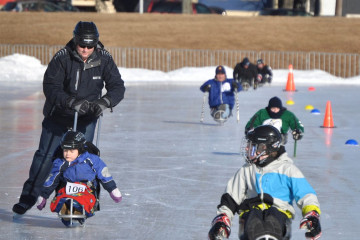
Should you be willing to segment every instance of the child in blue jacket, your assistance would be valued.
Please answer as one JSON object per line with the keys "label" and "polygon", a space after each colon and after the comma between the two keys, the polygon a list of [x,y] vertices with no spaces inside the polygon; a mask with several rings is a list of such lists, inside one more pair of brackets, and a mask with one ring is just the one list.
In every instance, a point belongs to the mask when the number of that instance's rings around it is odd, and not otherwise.
{"label": "child in blue jacket", "polygon": [[225,120],[232,115],[231,114],[235,102],[234,91],[238,92],[242,89],[241,85],[232,79],[227,79],[225,69],[222,65],[216,67],[216,74],[214,79],[211,79],[205,82],[199,89],[203,92],[209,92],[209,105],[211,109],[211,113],[212,117],[216,120]]}
{"label": "child in blue jacket", "polygon": [[[117,203],[122,200],[122,196],[105,163],[101,160],[99,156],[88,152],[86,144],[86,140],[83,133],[79,132],[68,131],[62,138],[61,143],[61,147],[63,151],[63,157],[56,158],[53,163],[52,169],[48,177],[43,186],[43,189],[37,201],[37,207],[40,211],[45,207],[46,201],[55,189],[56,191],[55,196],[51,203],[50,208],[52,212],[59,212],[63,215],[82,214],[84,208],[86,217],[92,217],[97,206],[96,191],[99,181],[104,189],[110,193],[110,197]],[[71,222],[69,218],[61,218],[64,225],[69,226]],[[74,211],[71,214],[70,210],[69,199],[73,199],[73,207]],[[85,220],[80,218],[79,221],[82,225]]]}

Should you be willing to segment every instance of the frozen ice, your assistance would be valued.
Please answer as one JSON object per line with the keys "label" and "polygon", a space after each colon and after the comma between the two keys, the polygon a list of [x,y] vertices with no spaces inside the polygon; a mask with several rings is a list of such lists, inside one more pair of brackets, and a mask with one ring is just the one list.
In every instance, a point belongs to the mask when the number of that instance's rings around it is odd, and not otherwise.
{"label": "frozen ice", "polygon": [[[41,79],[46,68],[35,59],[21,55],[14,55],[0,59],[0,161],[2,165],[0,177],[0,239],[147,239],[207,239],[211,221],[215,217],[216,209],[228,180],[244,162],[239,153],[240,144],[243,137],[245,124],[257,110],[266,106],[270,97],[279,96],[287,108],[295,113],[305,126],[304,138],[298,142],[295,161],[317,193],[321,206],[322,239],[357,239],[360,234],[360,228],[357,219],[360,207],[359,198],[360,188],[356,176],[360,172],[359,147],[344,144],[349,139],[360,141],[360,129],[358,125],[360,100],[358,96],[360,77],[349,79],[337,78],[319,70],[307,71],[294,71],[294,80],[298,92],[284,92],[288,70],[275,70],[273,84],[238,94],[240,106],[240,124],[233,116],[222,126],[213,121],[206,105],[204,123],[200,123],[203,94],[199,89],[200,84],[214,76],[215,67],[197,68],[186,68],[167,73],[140,69],[120,69],[127,88],[124,100],[115,108],[113,113],[106,112],[102,118],[98,144],[102,158],[107,164],[123,195],[123,201],[116,205],[104,189],[101,193],[101,210],[86,221],[85,227],[66,228],[54,213],[49,210],[50,198],[44,211],[38,211],[35,206],[21,218],[13,221],[11,208],[18,200],[24,182],[27,178],[33,155],[38,146],[41,129],[43,97]],[[327,100],[331,102],[335,128],[322,128]],[[301,212],[295,205],[297,213],[292,226],[293,239],[305,239],[303,231],[298,229]],[[238,216],[233,221],[231,239],[237,239],[238,227]],[[290,136],[286,148],[292,157],[295,145]],[[322,112],[318,115],[312,114],[304,107],[310,104]],[[293,100],[295,105],[286,105],[286,100]],[[232,68],[226,67],[228,75],[232,73]],[[308,91],[309,86],[315,87],[315,91]]]}

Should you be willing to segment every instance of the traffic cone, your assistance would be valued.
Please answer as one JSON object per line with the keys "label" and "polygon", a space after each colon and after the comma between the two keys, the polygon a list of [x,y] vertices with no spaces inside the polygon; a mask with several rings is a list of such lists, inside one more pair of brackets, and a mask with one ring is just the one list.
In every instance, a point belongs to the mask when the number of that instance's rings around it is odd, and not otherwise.
{"label": "traffic cone", "polygon": [[289,66],[289,71],[288,76],[287,83],[285,91],[296,91],[294,81],[293,71],[293,67],[291,63]]}
{"label": "traffic cone", "polygon": [[326,105],[325,117],[324,119],[323,126],[321,127],[328,128],[334,128],[333,118],[332,114],[331,103],[329,100]]}

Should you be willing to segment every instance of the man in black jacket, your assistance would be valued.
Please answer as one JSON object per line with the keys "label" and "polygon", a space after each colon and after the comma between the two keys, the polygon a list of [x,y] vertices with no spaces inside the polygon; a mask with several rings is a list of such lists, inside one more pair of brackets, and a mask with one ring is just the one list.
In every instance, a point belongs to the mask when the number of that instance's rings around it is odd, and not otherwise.
{"label": "man in black jacket", "polygon": [[[73,33],[73,37],[64,48],[57,52],[49,64],[44,76],[43,83],[43,90],[46,98],[43,110],[44,118],[42,125],[42,131],[38,150],[35,152],[29,174],[29,178],[24,184],[19,202],[14,205],[12,209],[14,213],[22,215],[35,204],[44,183],[51,169],[53,155],[60,142],[62,136],[73,126],[75,112],[78,112],[77,130],[85,134],[85,138],[90,142],[93,140],[97,119],[105,109],[114,107],[123,99],[125,91],[124,83],[117,67],[110,54],[105,50],[103,45],[99,40],[99,34],[96,25],[92,22],[83,22],[79,21],[76,26]],[[107,91],[105,95],[101,97],[104,84]]]}
{"label": "man in black jacket", "polygon": [[240,82],[244,90],[246,90],[250,87],[253,86],[254,89],[256,89],[258,85],[259,80],[258,78],[258,74],[256,65],[252,64],[246,56],[240,63],[236,64],[236,65],[233,72],[233,77],[235,81]]}

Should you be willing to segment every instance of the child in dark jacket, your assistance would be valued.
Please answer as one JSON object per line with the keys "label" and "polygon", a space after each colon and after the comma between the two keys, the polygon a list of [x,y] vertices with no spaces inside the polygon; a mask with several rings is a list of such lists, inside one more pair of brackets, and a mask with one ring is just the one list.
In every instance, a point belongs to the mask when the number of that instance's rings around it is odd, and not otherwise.
{"label": "child in dark jacket", "polygon": [[[104,189],[110,193],[110,197],[117,203],[122,200],[121,194],[106,165],[99,156],[88,152],[84,135],[80,132],[68,131],[63,137],[61,141],[61,147],[63,151],[63,157],[56,158],[53,163],[52,169],[48,177],[43,186],[43,190],[38,198],[37,207],[41,211],[45,206],[47,200],[53,191],[57,190],[54,198],[51,203],[50,208],[52,212],[59,212],[63,215],[74,214],[82,214],[84,209],[86,218],[94,215],[97,205],[96,193],[97,184],[100,182]],[[61,218],[64,225],[68,226],[73,222],[68,218]],[[74,211],[70,213],[70,199],[73,199],[73,207]],[[78,218],[79,222],[83,225],[85,218]]]}

